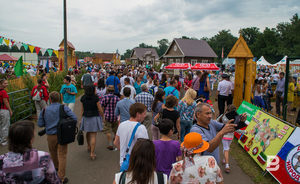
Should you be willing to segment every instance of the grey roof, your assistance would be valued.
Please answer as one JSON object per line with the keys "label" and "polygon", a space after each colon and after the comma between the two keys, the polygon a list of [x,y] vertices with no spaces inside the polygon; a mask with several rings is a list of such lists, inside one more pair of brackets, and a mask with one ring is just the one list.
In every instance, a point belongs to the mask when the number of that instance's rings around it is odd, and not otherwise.
{"label": "grey roof", "polygon": [[211,57],[216,58],[217,56],[216,54],[206,41],[202,40],[183,39],[174,39],[174,40],[177,44],[185,56],[194,57]]}
{"label": "grey roof", "polygon": [[133,55],[134,50],[138,59],[143,60],[143,58],[146,54],[150,54],[154,55],[156,60],[160,59],[159,58],[159,57],[155,48],[134,48],[131,54],[131,59]]}

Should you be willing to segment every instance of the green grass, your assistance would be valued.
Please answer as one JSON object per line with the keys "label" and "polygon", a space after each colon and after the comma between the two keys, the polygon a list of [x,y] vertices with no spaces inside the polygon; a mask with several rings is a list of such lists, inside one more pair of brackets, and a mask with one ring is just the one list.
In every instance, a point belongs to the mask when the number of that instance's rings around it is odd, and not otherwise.
{"label": "green grass", "polygon": [[243,170],[243,172],[247,174],[251,178],[254,183],[259,184],[277,184],[278,182],[267,172],[265,176],[263,176],[263,171],[252,158],[239,144],[237,140],[238,139],[234,139],[231,145],[230,154],[237,162],[239,167]]}

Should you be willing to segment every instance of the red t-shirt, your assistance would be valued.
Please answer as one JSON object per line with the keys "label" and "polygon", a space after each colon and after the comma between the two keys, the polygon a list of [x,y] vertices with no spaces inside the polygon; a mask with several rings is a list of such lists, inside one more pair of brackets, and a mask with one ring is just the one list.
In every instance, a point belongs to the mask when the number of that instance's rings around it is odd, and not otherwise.
{"label": "red t-shirt", "polygon": [[4,101],[4,100],[2,99],[7,98],[9,102],[9,97],[7,93],[4,89],[0,89],[0,109],[4,109],[8,110],[9,109],[5,106]]}

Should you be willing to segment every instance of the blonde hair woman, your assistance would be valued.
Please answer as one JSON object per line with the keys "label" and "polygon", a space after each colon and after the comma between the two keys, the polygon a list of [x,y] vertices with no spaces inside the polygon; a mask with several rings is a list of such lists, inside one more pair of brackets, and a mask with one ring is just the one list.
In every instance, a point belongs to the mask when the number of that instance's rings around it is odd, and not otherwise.
{"label": "blonde hair woman", "polygon": [[180,101],[178,105],[178,110],[180,114],[180,119],[181,131],[180,135],[181,135],[180,139],[182,143],[183,140],[185,135],[189,133],[192,125],[193,120],[194,110],[195,109],[197,104],[195,101],[196,95],[197,97],[197,92],[193,89],[189,88],[186,92],[185,95]]}

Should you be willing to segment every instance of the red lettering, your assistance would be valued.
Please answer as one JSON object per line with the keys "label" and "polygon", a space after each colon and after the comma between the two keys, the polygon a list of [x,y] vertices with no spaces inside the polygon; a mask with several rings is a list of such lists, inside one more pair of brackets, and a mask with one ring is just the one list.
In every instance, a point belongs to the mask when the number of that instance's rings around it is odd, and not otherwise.
{"label": "red lettering", "polygon": [[284,130],[280,130],[281,133],[285,135],[286,133],[286,131]]}
{"label": "red lettering", "polygon": [[300,175],[297,174],[295,178],[293,178],[297,181],[299,181]]}
{"label": "red lettering", "polygon": [[287,166],[290,166],[292,164],[290,163],[292,162],[288,161],[286,162]]}
{"label": "red lettering", "polygon": [[279,133],[278,136],[279,139],[282,139],[283,137],[283,135]]}
{"label": "red lettering", "polygon": [[300,151],[300,147],[299,145],[297,151]]}

